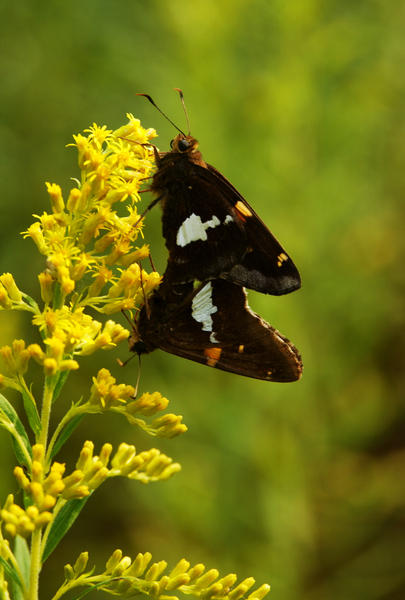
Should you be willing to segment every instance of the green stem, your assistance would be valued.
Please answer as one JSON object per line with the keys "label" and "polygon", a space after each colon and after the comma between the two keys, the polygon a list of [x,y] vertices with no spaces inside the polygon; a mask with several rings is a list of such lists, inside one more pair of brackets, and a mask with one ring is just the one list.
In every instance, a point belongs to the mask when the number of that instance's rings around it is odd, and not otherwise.
{"label": "green stem", "polygon": [[52,402],[53,392],[53,386],[50,386],[48,378],[46,378],[42,409],[41,422],[41,432],[38,438],[37,443],[42,444],[46,452],[46,446],[48,435],[50,416]]}
{"label": "green stem", "polygon": [[57,515],[59,512],[67,502],[68,501],[60,497],[57,502],[53,510],[53,518],[51,522],[52,523],[49,523],[45,529],[44,534],[42,540],[41,554],[40,558],[42,562],[42,559],[43,553],[46,547],[46,543],[53,524],[55,520]]}
{"label": "green stem", "polygon": [[30,574],[28,595],[27,600],[38,600],[38,590],[39,576],[41,569],[41,537],[42,531],[39,529],[34,531],[32,535],[31,554],[31,559]]}
{"label": "green stem", "polygon": [[56,428],[49,443],[45,459],[45,467],[48,468],[51,460],[51,457],[54,446],[61,432],[70,420],[71,421],[74,417],[84,413],[89,412],[89,411],[82,407],[79,407],[77,404],[70,408]]}

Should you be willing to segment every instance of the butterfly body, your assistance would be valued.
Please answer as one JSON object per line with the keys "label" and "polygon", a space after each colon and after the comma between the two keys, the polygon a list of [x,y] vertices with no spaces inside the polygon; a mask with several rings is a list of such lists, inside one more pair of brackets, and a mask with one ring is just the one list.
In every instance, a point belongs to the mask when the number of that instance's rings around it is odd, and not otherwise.
{"label": "butterfly body", "polygon": [[198,142],[191,136],[180,134],[172,142],[172,152],[157,154],[157,169],[150,189],[161,202],[163,211],[162,221],[163,233],[169,253],[168,264],[171,270],[172,283],[178,284],[221,278],[263,293],[278,295],[289,293],[299,288],[301,284],[299,273],[291,259],[260,218],[228,180],[213,167],[204,161],[198,149]]}
{"label": "butterfly body", "polygon": [[140,354],[151,352],[158,348],[175,355],[225,371],[267,381],[284,382],[296,381],[302,375],[302,365],[300,355],[294,345],[249,308],[244,288],[222,279],[205,282],[195,288],[192,283],[173,286],[169,277],[164,279],[159,290],[155,290],[148,300],[148,309],[144,306],[141,310],[130,341],[130,349]]}

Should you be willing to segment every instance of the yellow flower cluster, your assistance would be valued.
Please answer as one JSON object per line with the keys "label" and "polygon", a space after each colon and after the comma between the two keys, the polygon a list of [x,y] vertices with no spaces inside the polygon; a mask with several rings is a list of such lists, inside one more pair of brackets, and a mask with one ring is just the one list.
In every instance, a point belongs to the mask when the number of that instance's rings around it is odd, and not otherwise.
{"label": "yellow flower cluster", "polygon": [[84,403],[79,403],[71,408],[68,418],[72,418],[79,414],[101,412],[108,410],[122,414],[131,424],[139,427],[151,435],[164,438],[173,438],[187,431],[187,427],[181,422],[183,417],[169,413],[157,418],[148,425],[144,420],[133,416],[139,414],[149,417],[165,409],[169,401],[158,392],[142,394],[138,399],[128,402],[134,395],[135,391],[132,386],[123,384],[116,384],[116,380],[107,369],[103,368],[98,373],[97,377],[93,377],[93,383],[89,400]]}
{"label": "yellow flower cluster", "polygon": [[166,480],[182,469],[179,463],[173,463],[172,459],[163,454],[157,449],[153,448],[149,450],[136,454],[135,446],[122,443],[119,447],[117,452],[111,462],[112,468],[109,473],[109,477],[120,475],[146,483],[153,481]]}
{"label": "yellow flower cluster", "polygon": [[159,450],[153,449],[136,454],[136,450],[134,446],[122,443],[111,461],[111,470],[107,467],[112,451],[112,446],[108,443],[103,445],[100,456],[93,456],[94,444],[90,441],[86,441],[83,447],[78,461],[76,465],[77,470],[71,475],[79,478],[79,473],[90,490],[94,490],[108,477],[122,476],[138,480],[144,483],[161,480],[166,480],[181,469],[179,463],[172,463],[172,459],[163,454]]}
{"label": "yellow flower cluster", "polygon": [[[19,290],[12,276],[8,272],[0,277],[0,309],[28,310],[34,313],[33,323],[41,329],[46,347],[43,351],[38,345],[31,345],[17,356],[7,347],[2,353],[8,367],[14,373],[24,374],[30,356],[42,365],[46,375],[51,376],[60,371],[76,369],[78,365],[72,355],[88,355],[99,349],[110,349],[129,337],[129,331],[109,320],[104,326],[82,311],[88,306],[108,315],[138,307],[161,281],[157,272],[147,273],[138,263],[149,255],[148,245],[133,247],[142,227],[135,204],[139,199],[139,188],[143,180],[149,177],[153,166],[149,143],[156,135],[155,130],[142,128],[138,119],[129,114],[129,123],[115,131],[95,125],[86,131],[87,135],[73,136],[79,155],[78,161],[81,172],[81,181],[70,192],[66,202],[59,185],[46,183],[52,207],[52,214],[44,213],[24,234],[34,240],[40,253],[46,256],[46,269],[39,276],[41,295],[46,307],[41,311],[33,300]],[[126,201],[126,214],[120,215],[116,204]]]}
{"label": "yellow flower cluster", "polygon": [[[84,302],[83,290],[79,292],[80,301],[89,304],[101,291],[107,281],[114,281],[114,276],[107,266],[120,265],[126,269],[148,256],[148,247],[144,245],[140,248],[133,249],[132,243],[137,239],[141,227],[135,204],[139,199],[139,186],[151,174],[152,164],[147,147],[150,140],[156,136],[155,130],[142,128],[138,119],[129,114],[129,123],[114,132],[95,125],[87,131],[89,136],[78,135],[74,137],[79,156],[79,166],[81,170],[81,183],[70,191],[68,199],[64,200],[60,186],[46,183],[52,206],[52,214],[44,213],[24,234],[34,240],[41,254],[47,256],[47,270],[39,276],[44,302],[50,302],[54,297],[51,284],[56,280],[59,284],[62,299],[73,292],[86,273],[91,272],[94,279],[93,288],[86,287],[88,303]],[[127,216],[120,216],[113,206],[128,199]],[[111,314],[129,306],[118,305],[115,298],[115,307],[107,311]],[[131,280],[136,276],[139,287],[140,267],[128,276]],[[127,287],[125,297],[133,296],[132,290]],[[149,276],[142,272],[144,285],[148,282]],[[159,282],[154,274],[151,288]],[[112,304],[104,297],[102,304]]]}
{"label": "yellow flower cluster", "polygon": [[5,506],[1,511],[1,518],[4,522],[6,531],[12,536],[19,535],[27,537],[36,529],[43,528],[53,520],[52,512],[59,498],[64,503],[69,500],[84,498],[97,488],[109,477],[123,476],[145,483],[168,479],[182,468],[178,463],[173,463],[172,459],[154,449],[136,454],[135,447],[122,443],[111,461],[111,470],[108,466],[113,448],[109,443],[103,445],[99,456],[93,455],[94,445],[91,441],[86,441],[82,449],[74,471],[64,478],[65,465],[56,462],[52,464],[48,474],[44,473],[44,448],[42,444],[34,444],[30,476],[27,476],[22,467],[15,467],[14,474],[18,483],[32,503],[26,510],[15,504],[13,496],[10,495]]}
{"label": "yellow flower cluster", "polygon": [[[235,586],[237,579],[236,574],[230,574],[218,579],[219,573],[215,568],[204,573],[206,567],[202,564],[197,564],[192,568],[187,560],[183,559],[167,574],[163,574],[167,567],[167,561],[161,561],[148,566],[153,556],[148,552],[144,554],[139,553],[133,562],[130,557],[122,555],[122,551],[117,549],[108,560],[105,572],[101,575],[93,575],[93,571],[82,575],[88,561],[88,553],[82,553],[78,558],[74,566],[65,565],[66,585],[64,591],[79,585],[102,584],[104,578],[105,584],[100,587],[113,594],[128,597],[141,593],[146,594],[155,599],[165,599],[173,597],[167,593],[178,590],[184,594],[206,599],[215,598],[220,598],[224,600],[238,600],[244,597],[256,582],[251,576]],[[250,600],[262,600],[270,590],[270,586],[265,583],[246,597]]]}
{"label": "yellow flower cluster", "polygon": [[120,404],[125,402],[134,395],[135,390],[131,385],[120,384],[116,385],[116,380],[107,369],[101,369],[96,377],[93,377],[93,385],[91,389],[90,403],[100,406],[104,409],[108,409],[113,406],[119,406]]}
{"label": "yellow flower cluster", "polygon": [[5,529],[8,534],[13,537],[17,535],[26,538],[30,536],[34,530],[44,528],[52,519],[52,514],[48,511],[44,511],[41,513],[35,505],[31,505],[25,510],[18,505],[14,503],[14,497],[9,495],[5,506],[1,511],[1,518],[5,524]]}

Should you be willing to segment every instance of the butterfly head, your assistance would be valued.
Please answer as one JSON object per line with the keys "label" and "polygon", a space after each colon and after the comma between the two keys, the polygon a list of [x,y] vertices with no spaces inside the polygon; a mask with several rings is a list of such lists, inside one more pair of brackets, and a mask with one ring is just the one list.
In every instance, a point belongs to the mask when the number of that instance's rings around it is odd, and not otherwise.
{"label": "butterfly head", "polygon": [[190,135],[180,134],[174,138],[170,144],[173,152],[183,154],[196,152],[198,147],[198,141]]}

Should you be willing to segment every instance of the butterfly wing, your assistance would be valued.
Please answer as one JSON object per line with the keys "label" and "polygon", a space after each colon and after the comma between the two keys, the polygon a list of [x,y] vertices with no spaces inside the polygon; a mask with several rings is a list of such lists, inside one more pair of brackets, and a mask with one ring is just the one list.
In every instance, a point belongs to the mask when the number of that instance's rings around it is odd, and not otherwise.
{"label": "butterfly wing", "polygon": [[164,180],[166,192],[163,202],[163,233],[169,253],[169,261],[173,283],[183,283],[197,280],[202,281],[221,277],[259,292],[280,295],[294,291],[300,287],[301,282],[298,270],[291,259],[260,218],[228,180],[213,167],[200,160],[202,164],[194,163],[189,157],[168,153],[161,162],[171,160],[171,174],[168,178],[168,165],[164,163],[161,168],[161,174],[157,175],[158,189],[162,190]]}
{"label": "butterfly wing", "polygon": [[150,304],[150,319],[146,314],[146,310],[142,309],[138,325],[139,335],[149,348],[157,347],[172,354],[229,372],[267,381],[282,382],[298,381],[302,373],[302,365],[300,356],[293,344],[257,315],[249,308],[245,291],[242,287],[220,279],[203,284],[196,292],[186,288],[183,295],[178,296],[179,301],[172,302],[175,298],[167,286],[168,293],[165,299],[165,285],[155,296]]}
{"label": "butterfly wing", "polygon": [[[246,252],[248,244],[243,224],[232,211],[219,190],[213,186],[209,178],[201,178],[199,171],[208,171],[194,165],[193,170],[180,180],[177,179],[168,186],[167,195],[164,201],[162,219],[163,233],[169,253],[169,261],[173,283],[184,283],[197,280],[202,281],[219,277],[223,273],[229,271],[242,260]],[[198,173],[194,172],[198,167]]]}
{"label": "butterfly wing", "polygon": [[207,164],[208,171],[215,180],[215,184],[217,188],[234,208],[243,224],[248,243],[248,250],[242,260],[227,273],[223,273],[221,276],[233,282],[259,292],[275,295],[283,295],[299,289],[301,285],[301,280],[298,270],[292,260],[281,245],[254,210],[228,180],[216,169],[212,166]]}

